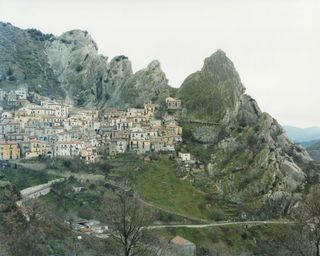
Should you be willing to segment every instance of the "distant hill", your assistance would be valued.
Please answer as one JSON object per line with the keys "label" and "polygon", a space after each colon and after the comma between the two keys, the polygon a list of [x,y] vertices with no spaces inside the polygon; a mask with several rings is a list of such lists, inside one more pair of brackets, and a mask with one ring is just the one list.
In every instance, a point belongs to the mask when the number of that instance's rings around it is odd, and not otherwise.
{"label": "distant hill", "polygon": [[302,128],[291,126],[283,126],[287,134],[292,141],[298,143],[315,141],[320,140],[320,127],[314,127]]}
{"label": "distant hill", "polygon": [[316,127],[300,128],[292,126],[283,126],[284,129],[291,140],[297,144],[301,145],[302,147],[306,148],[309,154],[313,160],[320,161],[320,127]]}
{"label": "distant hill", "polygon": [[307,150],[309,154],[312,158],[313,160],[320,161],[320,140],[318,141],[313,141],[313,144],[307,147]]}

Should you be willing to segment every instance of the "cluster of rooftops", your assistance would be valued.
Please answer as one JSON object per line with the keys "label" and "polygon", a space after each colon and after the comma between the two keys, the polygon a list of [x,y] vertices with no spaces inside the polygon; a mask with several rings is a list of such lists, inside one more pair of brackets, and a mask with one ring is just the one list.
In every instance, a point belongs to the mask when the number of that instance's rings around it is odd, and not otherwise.
{"label": "cluster of rooftops", "polygon": [[[110,109],[102,113],[93,108],[78,108],[65,101],[52,100],[34,93],[30,93],[24,88],[13,92],[0,90],[0,160],[5,160],[21,158],[46,157],[79,157],[88,163],[96,161],[99,156],[98,152],[103,152],[109,155],[116,155],[120,153],[133,152],[140,154],[151,152],[173,152],[177,143],[182,140],[182,129],[173,116],[166,113],[159,118],[155,117],[157,105],[147,101],[142,108],[129,108],[124,110]],[[166,109],[181,109],[181,101],[168,96],[166,100]],[[11,106],[15,106],[13,110],[7,110],[1,106],[8,106],[8,98],[9,93],[12,101],[16,100],[20,104],[9,104]]]}

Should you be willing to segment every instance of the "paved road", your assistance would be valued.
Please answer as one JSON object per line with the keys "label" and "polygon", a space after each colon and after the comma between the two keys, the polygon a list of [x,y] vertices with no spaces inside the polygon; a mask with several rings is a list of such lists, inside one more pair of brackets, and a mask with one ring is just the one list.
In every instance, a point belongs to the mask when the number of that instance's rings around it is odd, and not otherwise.
{"label": "paved road", "polygon": [[263,225],[278,224],[289,225],[294,223],[288,220],[267,220],[265,221],[252,221],[224,222],[216,222],[205,224],[177,224],[169,225],[171,224],[165,225],[157,225],[145,227],[148,229],[154,229],[173,228],[189,228],[198,229],[210,227],[223,226],[242,225]]}

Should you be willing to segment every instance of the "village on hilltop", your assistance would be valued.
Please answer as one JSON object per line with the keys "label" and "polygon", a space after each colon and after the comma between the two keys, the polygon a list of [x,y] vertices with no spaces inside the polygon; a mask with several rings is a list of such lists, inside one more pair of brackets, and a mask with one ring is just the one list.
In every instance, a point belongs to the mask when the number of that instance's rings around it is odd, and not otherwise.
{"label": "village on hilltop", "polygon": [[[7,160],[23,158],[48,157],[79,157],[87,163],[94,163],[99,156],[98,149],[103,147],[108,155],[114,156],[120,153],[133,152],[140,154],[151,152],[174,152],[176,144],[182,141],[182,129],[178,124],[173,115],[166,113],[160,118],[155,118],[156,105],[147,101],[142,108],[129,108],[125,110],[111,109],[104,113],[92,108],[78,108],[65,101],[53,100],[37,94],[23,87],[16,90],[0,90],[0,160]],[[166,108],[172,110],[181,108],[181,101],[169,96],[166,100]]]}

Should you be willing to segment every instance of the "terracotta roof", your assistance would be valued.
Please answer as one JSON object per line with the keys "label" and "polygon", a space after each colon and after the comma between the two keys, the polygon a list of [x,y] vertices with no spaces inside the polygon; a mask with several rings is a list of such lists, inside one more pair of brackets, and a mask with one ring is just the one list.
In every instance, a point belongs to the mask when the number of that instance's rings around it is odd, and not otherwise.
{"label": "terracotta roof", "polygon": [[182,246],[185,245],[193,244],[191,242],[179,236],[177,236],[171,240],[171,243]]}

